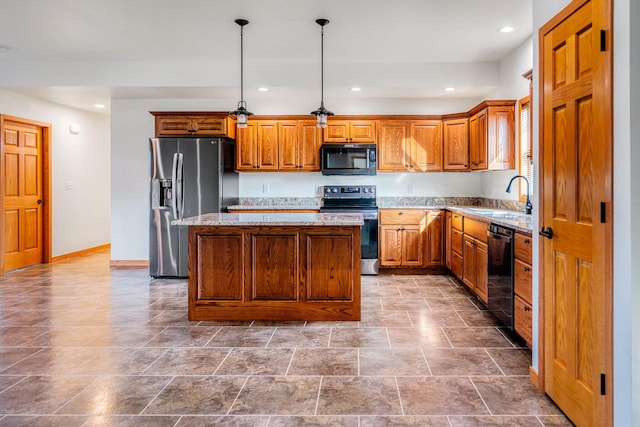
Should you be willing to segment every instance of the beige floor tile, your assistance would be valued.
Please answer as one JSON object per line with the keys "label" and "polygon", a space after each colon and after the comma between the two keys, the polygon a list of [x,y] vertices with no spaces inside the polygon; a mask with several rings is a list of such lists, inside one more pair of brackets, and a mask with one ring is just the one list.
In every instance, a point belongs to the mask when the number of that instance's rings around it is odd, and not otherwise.
{"label": "beige floor tile", "polygon": [[365,347],[388,348],[390,347],[387,328],[381,327],[362,327],[358,328],[334,328],[331,333],[330,340],[330,347],[349,347],[360,348]]}
{"label": "beige floor tile", "polygon": [[391,377],[323,377],[318,403],[317,411],[318,415],[349,415],[354,414],[400,415],[402,411],[398,395],[398,390],[395,378]]}
{"label": "beige floor tile", "polygon": [[251,348],[233,348],[215,372],[215,375],[285,375],[294,351],[293,349]]}
{"label": "beige floor tile", "polygon": [[311,376],[315,375],[322,376],[353,376],[358,375],[358,349],[354,348],[341,349],[309,348],[304,348],[300,349],[296,349],[286,375]]}
{"label": "beige floor tile", "polygon": [[217,370],[221,363],[230,353],[231,349],[219,348],[172,348],[167,350],[152,364],[144,371],[144,375],[211,375]]}
{"label": "beige floor tile", "polygon": [[229,414],[235,415],[246,414],[265,415],[269,414],[276,415],[314,415],[320,382],[320,377],[294,376],[290,377],[278,376],[251,376],[247,380],[242,390],[233,404]]}
{"label": "beige floor tile", "polygon": [[405,415],[468,415],[489,414],[488,410],[469,378],[465,377],[398,377],[398,385]]}
{"label": "beige floor tile", "polygon": [[85,376],[30,376],[2,392],[0,400],[0,414],[52,414],[67,402],[79,393],[93,381],[95,377]]}
{"label": "beige floor tile", "polygon": [[397,348],[385,349],[363,348],[359,350],[360,371],[360,375],[365,376],[372,376],[376,375],[389,376],[422,376],[431,375],[430,371],[423,353],[420,348]]}
{"label": "beige floor tile", "polygon": [[514,376],[506,377],[494,377],[472,377],[473,382],[489,408],[494,415],[560,415],[561,413],[552,401],[543,394],[538,392],[527,376],[518,377]]}

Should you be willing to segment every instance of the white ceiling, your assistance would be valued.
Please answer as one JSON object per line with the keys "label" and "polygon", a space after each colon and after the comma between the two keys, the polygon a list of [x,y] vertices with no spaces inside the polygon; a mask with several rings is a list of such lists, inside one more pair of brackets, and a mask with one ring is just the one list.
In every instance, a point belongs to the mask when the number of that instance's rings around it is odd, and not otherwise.
{"label": "white ceiling", "polygon": [[[349,97],[349,86],[362,86],[359,97],[482,97],[497,84],[498,61],[528,38],[532,32],[532,0],[254,0],[232,1],[210,0],[0,0],[3,22],[0,28],[0,46],[9,47],[8,52],[0,53],[0,87],[79,108],[92,109],[94,103],[121,98],[239,98],[239,27],[232,21],[241,17],[251,21],[245,28],[245,99],[256,95],[257,86],[268,86],[270,91],[260,97],[318,96],[320,80],[320,28],[314,21],[322,16],[332,21],[325,28],[325,97]],[[517,28],[510,34],[499,33],[497,29],[505,24]],[[444,93],[445,86],[456,86],[456,93]]]}

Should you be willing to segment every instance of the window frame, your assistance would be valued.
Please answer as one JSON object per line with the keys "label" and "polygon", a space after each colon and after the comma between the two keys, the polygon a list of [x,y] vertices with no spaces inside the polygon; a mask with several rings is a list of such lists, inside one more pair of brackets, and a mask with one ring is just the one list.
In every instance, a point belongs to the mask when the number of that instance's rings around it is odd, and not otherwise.
{"label": "window frame", "polygon": [[[530,182],[530,198],[533,199],[533,187],[535,179],[533,167],[534,155],[533,157],[532,136],[532,106],[531,95],[527,95],[518,101],[518,145],[517,166],[518,174],[527,176]],[[524,169],[523,155],[522,152],[523,147],[522,140],[522,114],[525,109],[527,110],[528,128],[528,147],[529,155],[528,157],[530,173],[528,175]],[[523,180],[519,180],[518,199],[523,202],[526,201],[526,184]]]}

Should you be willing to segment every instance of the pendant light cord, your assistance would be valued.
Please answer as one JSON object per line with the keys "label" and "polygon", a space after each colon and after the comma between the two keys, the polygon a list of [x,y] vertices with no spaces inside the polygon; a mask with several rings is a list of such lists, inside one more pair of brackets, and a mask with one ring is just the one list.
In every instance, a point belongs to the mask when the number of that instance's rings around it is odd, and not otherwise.
{"label": "pendant light cord", "polygon": [[242,106],[244,106],[243,85],[243,35],[244,27],[245,26],[241,25],[241,100],[240,102]]}
{"label": "pendant light cord", "polygon": [[321,108],[324,108],[324,54],[324,26],[321,26]]}

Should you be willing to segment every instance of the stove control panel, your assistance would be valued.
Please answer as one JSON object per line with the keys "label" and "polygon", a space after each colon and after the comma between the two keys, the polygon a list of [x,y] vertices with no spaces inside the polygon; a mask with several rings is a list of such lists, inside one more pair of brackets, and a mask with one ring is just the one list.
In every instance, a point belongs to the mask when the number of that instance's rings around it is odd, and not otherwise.
{"label": "stove control panel", "polygon": [[325,199],[376,199],[376,185],[370,185],[344,186],[342,185],[332,185],[328,186],[324,186],[323,194]]}

